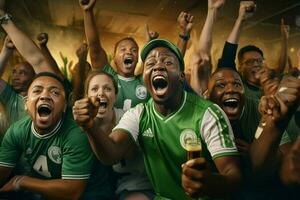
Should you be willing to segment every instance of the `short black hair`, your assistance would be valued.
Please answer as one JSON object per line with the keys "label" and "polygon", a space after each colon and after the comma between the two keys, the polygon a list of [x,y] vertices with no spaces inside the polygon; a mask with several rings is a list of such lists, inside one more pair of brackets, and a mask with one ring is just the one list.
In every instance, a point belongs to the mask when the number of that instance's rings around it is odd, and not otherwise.
{"label": "short black hair", "polygon": [[130,37],[125,37],[119,40],[119,41],[115,43],[114,50],[114,54],[115,54],[119,45],[122,41],[128,40],[133,42],[137,47],[138,48],[139,48],[138,44],[135,40],[134,38]]}
{"label": "short black hair", "polygon": [[243,56],[246,52],[254,51],[259,53],[262,57],[264,57],[263,52],[261,49],[254,45],[248,45],[243,47],[239,50],[238,55],[238,59],[239,63],[241,63]]}

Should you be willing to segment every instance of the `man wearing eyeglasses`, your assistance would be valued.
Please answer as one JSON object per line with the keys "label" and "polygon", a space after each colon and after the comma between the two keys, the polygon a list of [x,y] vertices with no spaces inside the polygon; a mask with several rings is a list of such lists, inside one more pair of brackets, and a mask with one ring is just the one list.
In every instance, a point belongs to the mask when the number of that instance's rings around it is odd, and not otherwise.
{"label": "man wearing eyeglasses", "polygon": [[263,95],[263,92],[260,87],[259,80],[258,72],[263,66],[264,62],[264,58],[262,50],[257,47],[253,45],[248,45],[242,48],[241,48],[238,54],[239,68],[243,79],[245,92],[246,95],[253,98],[258,99]]}

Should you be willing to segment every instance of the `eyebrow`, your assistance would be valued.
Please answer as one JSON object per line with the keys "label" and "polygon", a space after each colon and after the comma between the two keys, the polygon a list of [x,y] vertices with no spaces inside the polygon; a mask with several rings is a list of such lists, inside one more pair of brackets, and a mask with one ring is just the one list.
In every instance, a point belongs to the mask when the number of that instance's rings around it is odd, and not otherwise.
{"label": "eyebrow", "polygon": [[[169,56],[176,57],[175,54],[174,56],[172,52],[161,52],[157,55],[160,56]],[[153,54],[147,57],[146,59],[153,58],[151,57],[156,57],[156,53],[154,54]]]}

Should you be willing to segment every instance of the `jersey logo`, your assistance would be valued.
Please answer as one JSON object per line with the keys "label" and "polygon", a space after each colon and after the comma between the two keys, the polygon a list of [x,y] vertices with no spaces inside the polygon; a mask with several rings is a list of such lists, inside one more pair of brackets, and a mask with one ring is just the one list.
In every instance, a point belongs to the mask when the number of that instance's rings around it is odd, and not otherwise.
{"label": "jersey logo", "polygon": [[154,136],[152,131],[149,127],[142,135],[146,137],[154,137]]}
{"label": "jersey logo", "polygon": [[32,154],[32,149],[30,147],[26,150],[25,154],[28,155]]}
{"label": "jersey logo", "polygon": [[48,150],[48,156],[53,162],[57,164],[61,164],[61,156],[62,158],[61,148],[56,146],[51,146]]}
{"label": "jersey logo", "polygon": [[147,88],[146,90],[145,86],[141,85],[139,85],[136,87],[136,91],[135,94],[136,92],[136,97],[139,97],[137,98],[144,100],[142,99],[146,99],[147,95]]}
{"label": "jersey logo", "polygon": [[180,143],[183,148],[187,150],[186,147],[186,141],[189,141],[187,140],[197,138],[197,136],[194,130],[190,129],[187,129],[183,130],[180,134]]}

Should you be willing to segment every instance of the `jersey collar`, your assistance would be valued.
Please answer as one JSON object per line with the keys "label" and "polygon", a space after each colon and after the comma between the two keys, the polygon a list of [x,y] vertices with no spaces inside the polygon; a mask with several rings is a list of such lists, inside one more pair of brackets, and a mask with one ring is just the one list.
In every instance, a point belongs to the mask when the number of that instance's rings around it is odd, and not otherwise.
{"label": "jersey collar", "polygon": [[49,138],[58,132],[62,125],[62,117],[57,124],[54,128],[54,129],[49,132],[50,133],[44,134],[42,135],[37,132],[34,127],[33,122],[31,124],[31,130],[32,132],[37,138],[42,139],[47,139]]}
{"label": "jersey collar", "polygon": [[152,108],[156,116],[161,120],[165,122],[169,121],[170,120],[180,112],[183,108],[186,102],[187,94],[186,90],[185,92],[184,90],[184,98],[182,103],[179,109],[173,113],[169,114],[171,115],[165,116],[162,115],[158,112],[157,112],[154,106],[154,102],[152,98]]}

